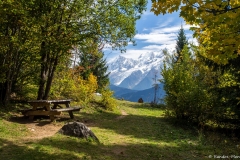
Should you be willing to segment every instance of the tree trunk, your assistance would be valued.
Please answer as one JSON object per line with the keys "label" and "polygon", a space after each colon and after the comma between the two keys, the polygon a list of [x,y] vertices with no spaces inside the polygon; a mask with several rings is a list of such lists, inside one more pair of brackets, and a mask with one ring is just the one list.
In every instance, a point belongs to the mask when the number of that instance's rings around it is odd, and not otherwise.
{"label": "tree trunk", "polygon": [[10,99],[10,95],[12,91],[12,87],[14,76],[16,76],[16,72],[17,66],[16,66],[19,59],[19,52],[17,49],[15,53],[13,48],[14,48],[12,43],[11,42],[9,46],[9,50],[6,54],[8,58],[7,57],[8,69],[6,72],[6,79],[2,86],[4,86],[1,89],[1,98],[2,104],[6,106],[9,102]]}
{"label": "tree trunk", "polygon": [[37,99],[39,100],[43,99],[44,95],[44,91],[45,85],[47,79],[48,71],[48,66],[47,62],[48,58],[45,47],[46,47],[46,46],[45,42],[42,42],[41,47],[41,68],[40,79],[39,84],[38,95]]}
{"label": "tree trunk", "polygon": [[54,73],[56,69],[58,62],[58,53],[54,59],[53,58],[54,63],[52,67],[49,68],[49,72],[46,86],[45,93],[43,99],[48,99],[48,98],[50,91],[53,78],[54,77]]}
{"label": "tree trunk", "polygon": [[6,106],[8,104],[10,95],[11,93],[11,82],[9,81],[8,80],[5,84],[5,91],[4,95],[3,104],[4,105]]}

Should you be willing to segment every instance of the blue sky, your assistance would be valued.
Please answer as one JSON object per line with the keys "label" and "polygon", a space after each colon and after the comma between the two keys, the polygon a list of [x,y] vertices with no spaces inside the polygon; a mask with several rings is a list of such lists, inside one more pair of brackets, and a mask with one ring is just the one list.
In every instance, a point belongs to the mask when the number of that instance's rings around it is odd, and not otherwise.
{"label": "blue sky", "polygon": [[159,15],[157,16],[150,12],[151,6],[151,0],[148,0],[147,10],[144,13],[141,17],[141,19],[137,21],[136,25],[137,33],[135,36],[136,46],[129,44],[126,49],[128,50],[124,53],[120,53],[120,51],[112,51],[108,49],[105,49],[104,51],[106,59],[109,60],[118,56],[119,55],[135,59],[141,55],[142,54],[147,54],[153,52],[161,52],[162,49],[166,48],[170,50],[174,50],[175,48],[177,36],[182,24],[189,42],[192,42],[193,40],[191,31],[189,31],[190,26],[185,24],[184,20],[180,17],[178,12],[175,12],[171,14]]}

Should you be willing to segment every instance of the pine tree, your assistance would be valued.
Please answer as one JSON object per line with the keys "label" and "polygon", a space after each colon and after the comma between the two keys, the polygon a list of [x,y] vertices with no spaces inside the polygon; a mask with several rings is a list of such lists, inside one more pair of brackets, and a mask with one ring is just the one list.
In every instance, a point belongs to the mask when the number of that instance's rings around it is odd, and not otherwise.
{"label": "pine tree", "polygon": [[95,60],[94,61],[94,56],[91,54],[85,53],[87,52],[82,52],[81,54],[80,52],[79,59],[80,57],[80,61],[78,65],[78,66],[80,69],[80,76],[85,80],[87,80],[91,72],[91,68],[93,68]]}
{"label": "pine tree", "polygon": [[98,90],[102,90],[100,89],[105,88],[105,86],[109,84],[109,77],[108,77],[110,73],[107,73],[108,66],[106,64],[106,59],[103,59],[103,53],[101,53],[97,60],[96,65],[95,63],[95,68],[93,68],[93,75],[97,76],[98,86]]}
{"label": "pine tree", "polygon": [[176,58],[176,62],[177,62],[182,59],[180,58],[182,57],[181,53],[185,45],[188,45],[188,41],[187,41],[185,33],[183,28],[181,24],[181,28],[178,33],[178,38],[176,44],[176,52],[177,54],[175,58]]}
{"label": "pine tree", "polygon": [[108,77],[109,73],[107,73],[107,70],[108,68],[106,64],[106,59],[103,59],[103,54],[104,53],[100,52],[97,54],[93,54],[84,52],[80,54],[80,58],[79,67],[83,68],[82,69],[80,73],[80,76],[83,77],[84,81],[85,79],[86,81],[91,73],[95,76],[97,77],[98,89],[98,91],[105,87],[109,82],[109,78]]}

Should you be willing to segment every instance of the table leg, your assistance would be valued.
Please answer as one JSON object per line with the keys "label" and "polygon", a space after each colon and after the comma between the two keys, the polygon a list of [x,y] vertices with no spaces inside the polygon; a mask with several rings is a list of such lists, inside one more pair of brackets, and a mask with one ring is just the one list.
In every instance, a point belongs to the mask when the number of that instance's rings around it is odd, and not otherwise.
{"label": "table leg", "polygon": [[[35,119],[34,118],[34,115],[30,115],[29,118],[31,120]],[[32,108],[33,112],[35,110],[37,110],[37,106],[33,106],[33,110]]]}
{"label": "table leg", "polygon": [[31,120],[35,119],[34,118],[34,115],[30,115],[29,118]]}
{"label": "table leg", "polygon": [[[74,116],[72,111],[68,111],[69,115],[71,119],[74,119]],[[68,109],[70,107],[70,103],[67,103],[66,106]]]}
{"label": "table leg", "polygon": [[[50,104],[46,106],[46,110],[49,111],[51,111],[51,107]],[[51,121],[54,121],[54,115],[49,115]]]}
{"label": "table leg", "polygon": [[51,115],[49,116],[51,121],[54,121],[54,115]]}

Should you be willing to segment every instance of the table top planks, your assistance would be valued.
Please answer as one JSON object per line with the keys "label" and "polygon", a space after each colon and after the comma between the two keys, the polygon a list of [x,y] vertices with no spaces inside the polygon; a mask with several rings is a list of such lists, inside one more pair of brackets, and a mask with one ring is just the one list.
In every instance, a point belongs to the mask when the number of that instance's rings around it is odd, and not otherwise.
{"label": "table top planks", "polygon": [[70,103],[71,101],[71,99],[67,99],[65,100],[31,100],[27,102],[29,103]]}

